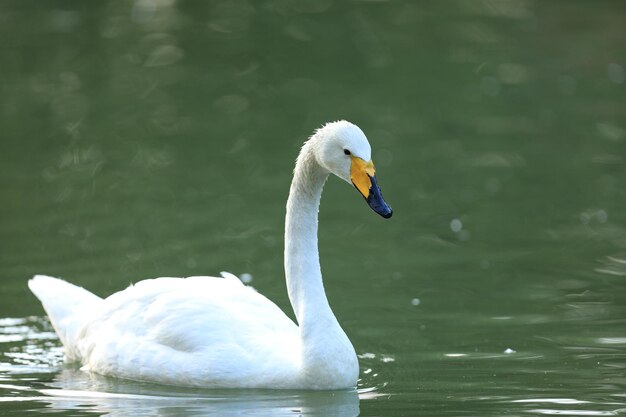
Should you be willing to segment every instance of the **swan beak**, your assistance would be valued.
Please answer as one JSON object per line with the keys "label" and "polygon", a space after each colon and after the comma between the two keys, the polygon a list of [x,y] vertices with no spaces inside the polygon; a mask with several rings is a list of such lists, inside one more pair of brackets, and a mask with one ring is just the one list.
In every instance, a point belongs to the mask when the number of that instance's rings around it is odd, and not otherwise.
{"label": "swan beak", "polygon": [[360,158],[351,155],[351,161],[350,178],[354,186],[365,199],[370,207],[378,214],[385,218],[390,218],[392,215],[392,209],[385,201],[375,178],[375,169],[372,161],[367,162]]}

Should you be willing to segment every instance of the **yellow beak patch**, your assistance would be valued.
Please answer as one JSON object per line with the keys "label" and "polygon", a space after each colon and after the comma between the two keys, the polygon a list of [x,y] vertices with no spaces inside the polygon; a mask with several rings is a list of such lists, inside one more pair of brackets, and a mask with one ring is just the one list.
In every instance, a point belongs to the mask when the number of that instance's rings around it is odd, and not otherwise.
{"label": "yellow beak patch", "polygon": [[372,185],[370,178],[375,175],[375,168],[372,160],[367,162],[360,158],[351,155],[351,162],[350,177],[352,182],[365,199],[369,198],[370,189]]}

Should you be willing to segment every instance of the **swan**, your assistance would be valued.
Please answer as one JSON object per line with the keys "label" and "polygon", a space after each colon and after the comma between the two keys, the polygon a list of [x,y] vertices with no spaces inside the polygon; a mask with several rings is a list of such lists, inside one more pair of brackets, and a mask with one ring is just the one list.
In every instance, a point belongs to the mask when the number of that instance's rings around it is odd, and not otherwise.
{"label": "swan", "polygon": [[326,390],[356,387],[359,372],[358,361],[354,348],[330,308],[323,286],[317,243],[318,211],[324,182],[331,173],[353,185],[373,210],[384,218],[392,217],[392,210],[383,198],[376,180],[370,145],[362,130],[352,123],[343,120],[326,124],[315,131],[302,147],[297,159],[286,207],[284,263],[288,295],[297,320],[297,325],[270,300],[244,284],[234,275],[222,272],[222,277],[157,278],[144,280],[103,299],[84,289],[57,278],[37,275],[28,281],[29,288],[41,302],[64,347],[66,361],[81,363],[84,371],[121,378],[171,385],[212,388],[253,388]]}

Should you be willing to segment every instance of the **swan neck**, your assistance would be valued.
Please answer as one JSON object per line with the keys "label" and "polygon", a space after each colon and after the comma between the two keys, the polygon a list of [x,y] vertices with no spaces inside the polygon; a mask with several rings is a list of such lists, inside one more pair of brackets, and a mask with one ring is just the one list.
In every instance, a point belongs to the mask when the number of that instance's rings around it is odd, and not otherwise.
{"label": "swan neck", "polygon": [[317,162],[312,151],[306,144],[297,161],[287,206],[285,233],[285,270],[289,297],[301,329],[305,330],[314,317],[317,322],[322,317],[334,317],[328,304],[323,285],[319,258],[317,234],[318,228],[318,214],[322,191],[328,174]]}
{"label": "swan neck", "polygon": [[319,259],[317,234],[318,228],[318,214],[322,190],[329,173],[317,161],[314,153],[316,141],[314,136],[304,146],[298,158],[287,204],[285,234],[285,270],[289,297],[299,325],[301,346],[301,379],[306,386],[322,387],[327,386],[355,386],[358,376],[358,362],[354,349],[330,308],[324,289]]}

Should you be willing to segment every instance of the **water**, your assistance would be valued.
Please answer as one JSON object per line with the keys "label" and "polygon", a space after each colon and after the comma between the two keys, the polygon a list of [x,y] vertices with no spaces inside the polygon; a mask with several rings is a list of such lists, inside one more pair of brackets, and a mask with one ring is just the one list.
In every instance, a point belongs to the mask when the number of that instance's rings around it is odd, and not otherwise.
{"label": "water", "polygon": [[[0,174],[0,409],[3,415],[302,415],[626,415],[626,124],[624,6],[618,2],[455,1],[443,2],[224,1],[201,4],[171,0],[131,2],[4,2],[1,15]],[[357,392],[210,391],[156,386],[85,374],[62,360],[63,352],[37,300],[27,291],[26,280],[37,272],[60,276],[105,296],[145,277],[214,274],[224,270],[251,274],[252,284],[290,314],[282,272],[283,216],[293,162],[302,141],[324,121],[349,118],[363,128],[372,143],[380,183],[395,215],[387,222],[372,213],[353,189],[334,179],[326,185],[320,216],[320,252],[330,302],[360,356],[361,378]]]}

